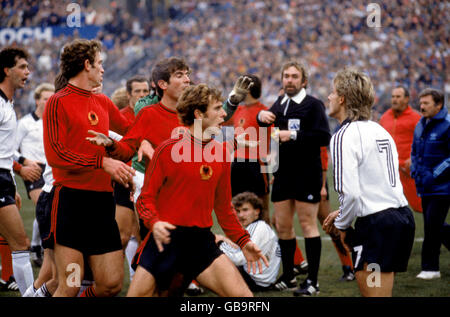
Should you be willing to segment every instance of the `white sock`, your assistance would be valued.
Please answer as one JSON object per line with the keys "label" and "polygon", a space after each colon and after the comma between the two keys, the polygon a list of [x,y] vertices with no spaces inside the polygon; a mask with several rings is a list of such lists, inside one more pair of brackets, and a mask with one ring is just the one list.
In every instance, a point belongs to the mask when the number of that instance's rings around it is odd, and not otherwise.
{"label": "white sock", "polygon": [[40,236],[39,227],[36,219],[35,217],[33,224],[32,239],[31,243],[31,247],[36,246],[41,246],[41,240]]}
{"label": "white sock", "polygon": [[138,247],[138,243],[136,238],[133,236],[132,236],[129,241],[125,250],[125,254],[127,259],[129,268],[130,280],[131,281],[135,273],[136,272],[132,269],[131,265],[133,258],[136,253]]}
{"label": "white sock", "polygon": [[35,293],[33,297],[52,297],[52,296],[49,292],[46,286],[46,283],[44,283]]}
{"label": "white sock", "polygon": [[18,285],[21,295],[23,295],[29,287],[33,284],[34,280],[33,272],[32,267],[30,261],[30,251],[12,251],[12,259],[13,271],[16,282]]}
{"label": "white sock", "polygon": [[33,284],[28,287],[28,288],[22,296],[23,297],[34,297],[36,293],[37,290],[35,289]]}

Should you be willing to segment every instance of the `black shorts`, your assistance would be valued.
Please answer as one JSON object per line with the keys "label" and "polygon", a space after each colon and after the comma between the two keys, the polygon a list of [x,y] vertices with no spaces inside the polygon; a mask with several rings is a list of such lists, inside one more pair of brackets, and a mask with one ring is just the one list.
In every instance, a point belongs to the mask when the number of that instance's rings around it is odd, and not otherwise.
{"label": "black shorts", "polygon": [[52,206],[52,234],[56,243],[75,249],[88,256],[108,253],[122,249],[122,246],[118,226],[115,219],[115,202],[112,192],[100,192],[76,189],[66,187],[56,186]]}
{"label": "black shorts", "polygon": [[52,205],[54,193],[54,189],[53,187],[50,193],[42,191],[39,196],[36,206],[36,219],[38,224],[40,235],[42,242],[42,246],[45,250],[47,248],[52,249],[54,248],[53,239],[51,239],[51,217]]}
{"label": "black shorts", "polygon": [[355,271],[363,270],[365,263],[378,265],[381,272],[402,272],[406,271],[414,240],[415,226],[413,215],[409,208],[405,207],[387,209],[365,217],[358,218],[355,223],[355,231],[349,243],[352,245],[353,249],[352,255]]}
{"label": "black shorts", "polygon": [[0,208],[10,205],[14,204],[16,203],[15,198],[16,188],[15,183],[10,170],[0,168]]}
{"label": "black shorts", "polygon": [[24,184],[26,189],[28,198],[31,199],[30,194],[31,191],[33,190],[42,188],[45,184],[45,182],[43,178],[43,173],[45,169],[45,164],[38,163],[42,170],[41,175],[39,179],[33,182],[27,181],[24,180]]}
{"label": "black shorts", "polygon": [[177,226],[177,228],[171,231],[171,240],[169,244],[165,245],[163,252],[159,252],[152,233],[147,236],[134,258],[132,267],[136,270],[137,266],[141,266],[153,275],[156,281],[159,290],[170,290],[175,283],[181,292],[188,287],[190,282],[211,265],[216,258],[223,254],[215,242],[215,237],[209,228],[187,227]]}
{"label": "black shorts", "polygon": [[321,198],[320,192],[322,187],[322,178],[319,174],[317,177],[311,178],[296,177],[295,174],[290,175],[285,173],[280,173],[275,175],[274,182],[273,182],[271,198],[272,202],[278,202],[291,199],[303,202],[316,203],[320,202]]}
{"label": "black shorts", "polygon": [[238,194],[247,191],[255,193],[257,196],[261,197],[269,192],[269,185],[268,176],[269,174],[261,172],[261,166],[260,162],[247,161],[241,162],[237,161],[233,161],[231,167],[231,181],[232,195],[233,197]]}
{"label": "black shorts", "polygon": [[114,182],[114,198],[117,205],[125,207],[130,209],[134,211],[134,205],[133,201],[130,200],[130,190],[119,183]]}

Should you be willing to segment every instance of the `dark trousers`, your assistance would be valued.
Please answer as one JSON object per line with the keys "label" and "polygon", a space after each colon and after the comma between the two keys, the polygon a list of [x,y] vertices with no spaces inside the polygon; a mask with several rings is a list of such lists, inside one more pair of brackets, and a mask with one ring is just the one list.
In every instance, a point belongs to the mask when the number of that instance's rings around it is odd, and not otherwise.
{"label": "dark trousers", "polygon": [[448,249],[450,245],[450,227],[445,221],[450,205],[450,196],[428,196],[422,197],[422,202],[424,222],[424,239],[422,247],[422,271],[439,271],[439,262],[440,248],[443,243]]}

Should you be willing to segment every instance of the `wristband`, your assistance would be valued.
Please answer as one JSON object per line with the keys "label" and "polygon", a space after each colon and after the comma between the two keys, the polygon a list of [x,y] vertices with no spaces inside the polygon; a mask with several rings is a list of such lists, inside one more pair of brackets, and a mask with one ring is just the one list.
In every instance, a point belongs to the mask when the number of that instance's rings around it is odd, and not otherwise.
{"label": "wristband", "polygon": [[292,140],[296,140],[297,138],[297,131],[290,131],[290,139]]}

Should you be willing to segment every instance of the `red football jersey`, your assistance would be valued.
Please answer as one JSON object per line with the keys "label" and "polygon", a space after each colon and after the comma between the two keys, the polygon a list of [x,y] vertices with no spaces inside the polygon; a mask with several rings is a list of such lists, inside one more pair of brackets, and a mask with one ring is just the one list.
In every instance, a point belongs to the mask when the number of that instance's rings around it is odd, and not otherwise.
{"label": "red football jersey", "polygon": [[231,199],[230,168],[231,157],[227,148],[227,143],[220,143],[213,140],[206,143],[192,137],[187,131],[183,136],[165,141],[156,149],[153,159],[146,171],[144,185],[136,205],[140,216],[148,228],[152,229],[154,223],[158,221],[165,221],[174,225],[207,228],[213,225],[212,211],[214,210],[220,225],[227,236],[242,248],[251,238],[248,233],[240,224],[230,205]]}
{"label": "red football jersey", "polygon": [[48,163],[52,167],[55,185],[62,185],[71,188],[98,191],[112,191],[111,178],[102,168],[103,158],[106,154],[104,148],[90,143],[85,137],[92,136],[86,131],[93,130],[108,135],[109,129],[122,135],[125,134],[130,124],[108,97],[101,94],[93,94],[89,91],[68,84],[65,88],[52,95],[47,102],[43,116],[44,148]]}

